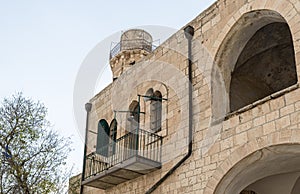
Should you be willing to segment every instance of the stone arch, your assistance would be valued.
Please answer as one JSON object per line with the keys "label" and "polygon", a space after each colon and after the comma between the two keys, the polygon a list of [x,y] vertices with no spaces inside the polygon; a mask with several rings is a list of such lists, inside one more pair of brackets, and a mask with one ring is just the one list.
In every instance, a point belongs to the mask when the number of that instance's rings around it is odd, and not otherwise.
{"label": "stone arch", "polygon": [[[246,189],[250,185],[255,182],[266,177],[281,174],[295,172],[300,172],[300,168],[299,164],[300,160],[300,142],[294,142],[287,143],[283,142],[278,142],[277,144],[261,146],[255,141],[249,142],[235,151],[226,159],[221,164],[212,175],[208,182],[204,191],[204,194],[212,194],[235,193],[237,194]],[[298,184],[295,179],[295,188]]]}
{"label": "stone arch", "polygon": [[295,183],[293,187],[292,192],[291,194],[297,194],[300,190],[300,176],[299,176]]}
{"label": "stone arch", "polygon": [[138,125],[139,119],[140,116],[138,112],[140,107],[139,107],[140,105],[138,101],[134,100],[130,103],[130,104],[128,108],[127,119],[127,124],[126,131],[130,132],[135,131]]}
{"label": "stone arch", "polygon": [[[213,121],[218,120],[222,120],[227,114],[253,102],[296,83],[297,83],[297,75],[296,70],[295,55],[292,37],[289,27],[285,19],[278,12],[270,10],[263,9],[261,10],[255,10],[243,14],[231,28],[222,42],[215,57],[215,63],[212,69],[212,81],[211,85],[212,99],[212,113]],[[281,44],[273,45],[264,45],[254,51],[252,56],[250,50],[256,48],[251,42],[259,32],[269,26],[269,29],[265,29],[265,31],[274,29],[278,29],[284,26],[286,31],[284,32],[289,34],[288,40],[291,45],[288,55],[292,55],[287,72],[291,72],[290,74],[291,80],[286,81],[281,87],[273,87],[266,82],[266,87],[263,87],[264,83],[257,82],[257,77],[262,77],[264,82],[269,80],[269,83],[273,83],[272,78],[268,80],[268,76],[274,76],[269,72],[278,70],[280,66],[272,67],[273,63],[271,63],[270,68],[263,71],[266,75],[262,75],[258,76],[259,72],[254,70],[252,74],[240,69],[248,64],[249,70],[253,70],[250,64],[253,56],[258,61],[259,57],[264,57],[264,55],[260,56],[259,55]],[[235,75],[248,75],[251,79],[245,79],[241,76],[244,80],[238,79],[232,79],[232,76],[239,77]],[[241,96],[248,89],[251,91],[256,91],[252,98],[248,98],[253,94]],[[238,95],[232,95],[232,87],[238,91]],[[241,102],[243,103],[233,105],[231,102]],[[235,99],[231,96],[238,96],[238,99]],[[279,77],[285,77],[287,73]],[[238,83],[246,83],[244,84],[235,84]],[[258,39],[255,43],[259,43]],[[279,48],[275,51],[279,52]],[[269,60],[273,60],[271,56]],[[278,42],[280,42],[279,37]],[[239,72],[235,74],[234,72]]]}
{"label": "stone arch", "polygon": [[295,194],[299,193],[299,180],[300,172],[298,171],[291,171],[293,172],[282,173],[269,176],[263,178],[247,186],[244,190],[245,191],[255,191],[255,193],[260,194],[270,194],[268,193],[277,194],[284,194],[282,193],[289,194]]}
{"label": "stone arch", "polygon": [[[141,109],[145,114],[141,114],[141,129],[149,130],[163,136],[167,134],[168,115],[168,111],[169,101],[164,99],[168,99],[169,92],[173,93],[174,91],[172,88],[161,82],[157,80],[152,80],[143,83],[137,86],[138,95],[139,94],[143,96],[140,103]],[[146,98],[145,96],[150,96]],[[154,98],[149,98],[149,97],[153,97]]]}

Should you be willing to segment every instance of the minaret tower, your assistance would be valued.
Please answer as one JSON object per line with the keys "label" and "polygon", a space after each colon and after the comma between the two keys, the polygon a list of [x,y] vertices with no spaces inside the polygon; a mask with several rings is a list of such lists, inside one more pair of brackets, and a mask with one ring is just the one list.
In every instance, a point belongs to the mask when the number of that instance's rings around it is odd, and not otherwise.
{"label": "minaret tower", "polygon": [[125,32],[121,35],[121,39],[119,43],[113,48],[111,49],[110,54],[110,64],[113,74],[113,80],[117,79],[117,78],[129,68],[142,58],[147,55],[152,51],[152,36],[147,32],[143,30],[139,29],[132,29]]}

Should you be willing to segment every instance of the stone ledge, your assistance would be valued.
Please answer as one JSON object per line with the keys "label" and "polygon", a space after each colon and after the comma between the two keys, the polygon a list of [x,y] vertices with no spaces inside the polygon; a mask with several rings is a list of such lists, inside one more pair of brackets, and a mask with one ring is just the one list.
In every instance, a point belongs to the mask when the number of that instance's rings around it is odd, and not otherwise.
{"label": "stone ledge", "polygon": [[296,84],[291,86],[285,89],[281,90],[266,97],[260,100],[256,101],[255,102],[244,107],[225,116],[224,120],[227,120],[231,118],[249,110],[270,100],[275,99],[284,95],[299,88],[299,83]]}

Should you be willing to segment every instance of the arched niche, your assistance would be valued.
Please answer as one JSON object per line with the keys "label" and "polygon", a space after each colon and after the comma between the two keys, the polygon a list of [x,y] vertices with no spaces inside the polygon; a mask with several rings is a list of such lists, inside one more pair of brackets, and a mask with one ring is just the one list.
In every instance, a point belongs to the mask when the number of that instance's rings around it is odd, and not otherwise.
{"label": "arched niche", "polygon": [[277,12],[269,10],[255,10],[242,15],[240,19],[234,24],[219,48],[215,58],[215,63],[212,72],[212,97],[213,119],[218,120],[223,118],[229,113],[237,110],[269,95],[297,83],[297,76],[296,72],[294,48],[291,33],[288,25],[285,19]]}

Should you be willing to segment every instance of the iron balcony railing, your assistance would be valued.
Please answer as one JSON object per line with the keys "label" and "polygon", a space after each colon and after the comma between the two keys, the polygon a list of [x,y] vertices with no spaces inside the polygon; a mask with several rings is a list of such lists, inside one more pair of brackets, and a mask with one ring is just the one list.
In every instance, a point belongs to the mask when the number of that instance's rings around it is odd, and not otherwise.
{"label": "iron balcony railing", "polygon": [[97,154],[102,152],[98,149],[98,153],[94,152],[93,152],[86,156],[86,162],[85,179],[95,176],[108,169],[132,157],[137,156],[143,157],[150,160],[157,162],[161,162],[162,137],[156,134],[141,129],[130,132],[115,141],[100,149],[108,150],[108,156],[104,156]]}
{"label": "iron balcony railing", "polygon": [[116,44],[110,51],[110,59],[114,57],[119,53],[122,51],[127,50],[133,50],[138,49],[145,50],[149,52],[150,52],[156,48],[158,46],[153,45],[152,42],[150,42],[144,39],[134,39],[130,40],[124,40]]}

